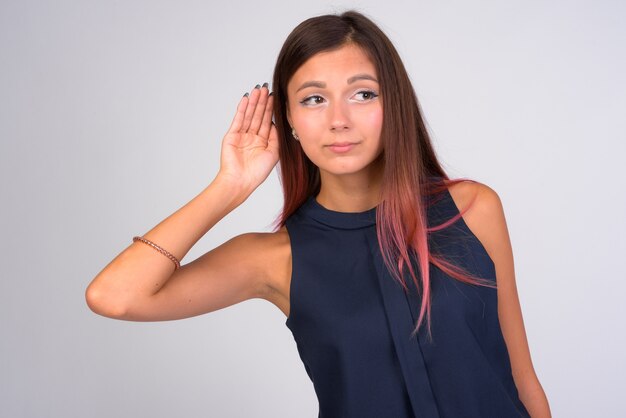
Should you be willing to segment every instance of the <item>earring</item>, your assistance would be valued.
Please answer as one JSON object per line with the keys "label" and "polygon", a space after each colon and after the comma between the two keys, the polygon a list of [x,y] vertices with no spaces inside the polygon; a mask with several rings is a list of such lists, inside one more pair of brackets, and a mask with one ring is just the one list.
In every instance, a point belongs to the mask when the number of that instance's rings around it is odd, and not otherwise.
{"label": "earring", "polygon": [[292,136],[293,136],[295,140],[299,141],[300,139],[297,134],[295,130],[296,129],[292,127]]}

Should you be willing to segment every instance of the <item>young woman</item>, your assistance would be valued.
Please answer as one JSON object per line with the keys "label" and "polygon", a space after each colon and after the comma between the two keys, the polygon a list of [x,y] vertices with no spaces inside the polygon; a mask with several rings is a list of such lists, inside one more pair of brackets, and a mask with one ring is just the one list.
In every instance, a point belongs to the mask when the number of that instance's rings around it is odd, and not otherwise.
{"label": "young woman", "polygon": [[[212,182],[194,199],[130,245],[100,272],[87,289],[86,299],[93,312],[113,318],[138,321],[174,320],[207,313],[253,298],[265,298],[283,311],[319,400],[319,417],[550,417],[549,405],[532,365],[515,284],[512,252],[501,202],[492,188],[474,181],[450,180],[436,159],[410,80],[393,45],[374,23],[357,12],[311,18],[300,24],[288,37],[277,59],[271,95],[267,83],[244,95],[222,144],[220,171]],[[242,234],[179,268],[179,259],[222,218],[239,205],[266,179],[279,160],[285,204],[275,232]]]}

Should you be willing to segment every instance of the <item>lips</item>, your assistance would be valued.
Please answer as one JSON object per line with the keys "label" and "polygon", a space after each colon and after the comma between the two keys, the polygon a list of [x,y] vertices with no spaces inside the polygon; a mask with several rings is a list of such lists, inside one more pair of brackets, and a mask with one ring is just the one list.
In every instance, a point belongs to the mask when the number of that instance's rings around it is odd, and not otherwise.
{"label": "lips", "polygon": [[333,152],[338,153],[344,153],[349,151],[357,145],[359,143],[347,142],[337,142],[332,144],[328,145],[328,148],[332,150]]}

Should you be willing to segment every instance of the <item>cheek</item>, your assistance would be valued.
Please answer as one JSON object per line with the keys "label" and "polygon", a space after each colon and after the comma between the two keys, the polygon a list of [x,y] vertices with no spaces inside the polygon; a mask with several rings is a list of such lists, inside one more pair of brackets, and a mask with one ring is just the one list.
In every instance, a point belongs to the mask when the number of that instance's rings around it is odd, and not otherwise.
{"label": "cheek", "polygon": [[369,118],[369,125],[371,128],[371,132],[372,136],[376,138],[377,146],[377,153],[380,153],[383,149],[383,144],[381,139],[381,135],[383,122],[383,114],[382,109],[372,113]]}
{"label": "cheek", "polygon": [[292,122],[297,131],[299,136],[309,137],[312,135],[314,136],[316,131],[320,128],[321,124],[315,114],[309,111],[305,116],[304,112],[300,112],[298,108],[291,111],[292,118]]}
{"label": "cheek", "polygon": [[377,131],[380,135],[380,133],[382,129],[383,119],[383,115],[382,108],[380,111],[376,112],[375,113],[372,117],[372,125]]}
{"label": "cheek", "polygon": [[382,130],[383,118],[383,114],[382,109],[377,109],[363,114],[361,120],[362,124],[366,127],[369,133],[376,136],[380,136]]}
{"label": "cheek", "polygon": [[302,118],[299,120],[297,125],[299,130],[304,137],[310,140],[319,136],[319,134],[322,125],[317,119],[312,117]]}

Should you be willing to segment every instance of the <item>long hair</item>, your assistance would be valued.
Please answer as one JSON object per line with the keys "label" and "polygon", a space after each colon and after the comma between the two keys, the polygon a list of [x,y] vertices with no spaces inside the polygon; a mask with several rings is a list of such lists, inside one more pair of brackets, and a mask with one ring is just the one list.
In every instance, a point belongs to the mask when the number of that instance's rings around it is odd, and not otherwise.
{"label": "long hair", "polygon": [[[274,119],[278,133],[280,154],[280,177],[284,195],[284,207],[275,223],[276,229],[285,225],[286,220],[310,197],[318,194],[321,186],[319,169],[308,158],[298,142],[293,138],[287,116],[287,85],[298,68],[317,53],[335,50],[349,44],[359,46],[367,55],[376,68],[383,105],[383,120],[381,132],[383,167],[381,200],[376,213],[376,227],[379,245],[385,263],[394,278],[408,291],[404,276],[407,272],[421,295],[421,307],[413,337],[426,317],[428,325],[428,336],[432,339],[430,323],[430,287],[429,263],[433,264],[452,277],[466,283],[495,287],[489,280],[474,276],[429,251],[427,233],[447,227],[460,218],[469,207],[443,224],[428,227],[426,214],[427,196],[437,195],[451,185],[468,179],[450,180],[437,159],[411,82],[398,53],[391,42],[378,26],[365,16],[355,11],[348,11],[338,15],[324,15],[307,19],[296,27],[287,38],[278,56],[273,75]],[[418,272],[410,260],[417,259]]]}

